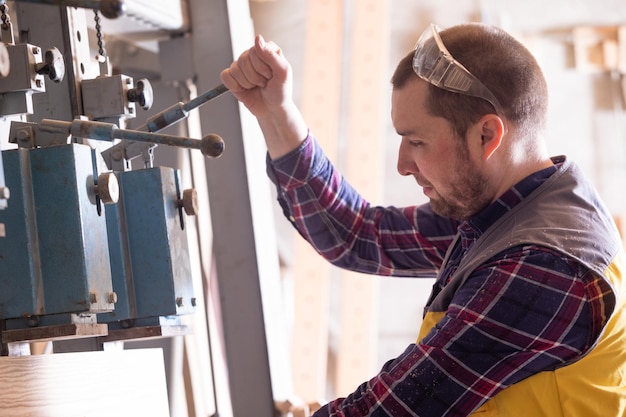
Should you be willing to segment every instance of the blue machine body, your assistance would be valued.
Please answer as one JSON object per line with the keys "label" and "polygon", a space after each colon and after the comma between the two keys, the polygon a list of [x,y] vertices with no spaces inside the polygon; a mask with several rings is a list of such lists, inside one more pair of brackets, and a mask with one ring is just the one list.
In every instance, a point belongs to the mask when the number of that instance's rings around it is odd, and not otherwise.
{"label": "blue machine body", "polygon": [[106,219],[94,193],[94,180],[97,176],[93,162],[95,155],[89,146],[76,144],[42,148],[6,150],[2,152],[7,184],[11,191],[10,203],[6,209],[0,211],[0,222],[5,224],[7,237],[0,239],[0,319],[23,318],[32,316],[74,313],[95,313],[109,311],[115,306],[109,300],[112,289],[111,272],[107,240]]}
{"label": "blue machine body", "polygon": [[115,311],[98,315],[98,322],[107,322],[110,327],[134,325],[155,325],[161,322],[160,318],[191,313],[195,310],[195,302],[186,232],[184,228],[184,215],[179,206],[181,194],[178,171],[167,167],[150,168],[116,173],[120,187],[120,200],[116,205],[108,206],[106,212],[113,286],[117,296]]}

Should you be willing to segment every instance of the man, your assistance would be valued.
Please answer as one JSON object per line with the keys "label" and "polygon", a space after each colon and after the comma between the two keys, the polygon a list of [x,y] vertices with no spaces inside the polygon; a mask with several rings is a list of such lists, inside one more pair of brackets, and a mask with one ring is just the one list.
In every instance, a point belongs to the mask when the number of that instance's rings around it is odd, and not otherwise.
{"label": "man", "polygon": [[314,416],[442,416],[613,417],[626,416],[626,297],[621,275],[625,268],[621,241],[610,215],[585,176],[566,157],[549,157],[541,137],[545,123],[547,103],[546,82],[534,58],[521,44],[499,28],[478,24],[463,24],[443,31],[431,24],[412,51],[399,64],[392,78],[392,122],[401,139],[397,167],[401,175],[412,175],[430,201],[422,206],[402,208],[370,206],[341,176],[326,159],[292,100],[291,69],[277,45],[257,37],[255,45],[222,73],[222,81],[258,119],[268,147],[268,173],[277,186],[279,201],[296,229],[330,262],[344,268],[380,275],[437,276],[417,342],[398,357],[385,364],[379,374],[357,388],[350,396],[331,401]]}

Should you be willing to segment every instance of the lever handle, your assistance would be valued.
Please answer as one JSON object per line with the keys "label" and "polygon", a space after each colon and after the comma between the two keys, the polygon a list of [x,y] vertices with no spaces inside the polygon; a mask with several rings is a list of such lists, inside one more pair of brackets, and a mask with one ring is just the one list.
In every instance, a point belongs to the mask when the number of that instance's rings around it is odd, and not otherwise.
{"label": "lever handle", "polygon": [[152,107],[154,100],[154,96],[152,87],[150,83],[147,79],[139,79],[136,83],[136,87],[131,89],[127,93],[127,97],[130,102],[135,102],[139,104],[144,110],[148,111]]}
{"label": "lever handle", "polygon": [[35,69],[38,74],[47,74],[50,79],[56,83],[60,82],[64,79],[65,71],[65,65],[62,53],[55,47],[52,48],[45,51],[44,58],[44,62],[36,64]]}

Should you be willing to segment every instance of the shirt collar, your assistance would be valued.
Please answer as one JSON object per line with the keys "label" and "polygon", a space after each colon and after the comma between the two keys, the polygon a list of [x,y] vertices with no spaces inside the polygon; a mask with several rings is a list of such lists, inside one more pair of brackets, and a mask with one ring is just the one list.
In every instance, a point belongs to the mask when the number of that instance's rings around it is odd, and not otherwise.
{"label": "shirt collar", "polygon": [[460,224],[459,231],[461,235],[462,241],[469,240],[474,240],[481,235],[502,216],[518,204],[540,186],[547,179],[558,170],[564,159],[558,158],[554,158],[555,164],[532,174],[522,180],[503,194],[494,202],[468,220]]}

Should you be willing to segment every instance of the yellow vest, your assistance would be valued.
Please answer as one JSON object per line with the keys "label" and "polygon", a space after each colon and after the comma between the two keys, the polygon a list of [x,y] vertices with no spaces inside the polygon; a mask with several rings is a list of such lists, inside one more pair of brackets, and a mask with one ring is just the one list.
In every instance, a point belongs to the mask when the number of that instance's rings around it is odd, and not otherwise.
{"label": "yellow vest", "polygon": [[[612,286],[615,303],[614,309],[607,307],[610,316],[597,342],[589,352],[576,361],[553,371],[540,372],[501,391],[470,415],[479,417],[626,417],[626,283],[622,274],[626,271],[626,257],[609,214],[576,167],[565,160],[561,169],[521,203],[491,226],[488,232],[478,240],[466,255],[451,281],[440,293],[432,297],[419,333],[419,343],[444,316],[450,300],[469,274],[484,261],[494,256],[507,245],[511,247],[524,242],[544,245],[572,256],[590,268],[595,274],[600,275]],[[571,245],[564,249],[563,243]],[[569,239],[574,234],[578,239]]]}
{"label": "yellow vest", "polygon": [[[605,276],[609,276],[620,301],[608,323],[597,345],[584,357],[572,364],[553,371],[536,374],[501,391],[471,415],[478,417],[626,417],[626,289],[620,271],[626,271],[625,257],[623,253],[609,267]],[[419,340],[423,338],[438,321],[444,316],[445,312],[428,312],[420,329]]]}

